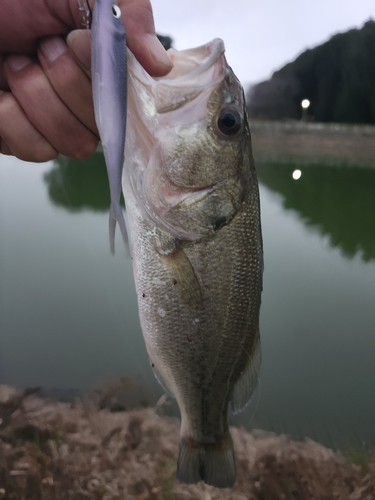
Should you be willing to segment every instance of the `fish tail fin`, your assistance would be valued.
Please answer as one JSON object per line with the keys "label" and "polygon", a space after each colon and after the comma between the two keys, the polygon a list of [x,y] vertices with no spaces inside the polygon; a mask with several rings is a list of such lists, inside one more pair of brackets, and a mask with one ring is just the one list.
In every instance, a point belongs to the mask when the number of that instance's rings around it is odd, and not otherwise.
{"label": "fish tail fin", "polygon": [[179,453],[177,467],[177,478],[180,482],[189,484],[196,483],[202,480],[207,484],[220,488],[229,488],[233,487],[236,479],[236,470],[233,443],[229,430],[219,441],[213,444],[200,443],[195,441],[190,436],[181,436],[179,444]]}
{"label": "fish tail fin", "polygon": [[130,253],[129,240],[125,221],[123,212],[121,207],[119,203],[111,204],[109,219],[109,231],[110,249],[112,254],[116,253],[115,252],[115,235],[116,223],[118,223],[120,228],[125,248],[126,257],[130,257]]}

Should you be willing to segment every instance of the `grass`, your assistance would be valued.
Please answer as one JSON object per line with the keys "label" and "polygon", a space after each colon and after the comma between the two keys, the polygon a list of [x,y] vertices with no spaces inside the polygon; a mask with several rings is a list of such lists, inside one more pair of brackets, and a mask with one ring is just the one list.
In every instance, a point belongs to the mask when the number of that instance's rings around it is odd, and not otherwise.
{"label": "grass", "polygon": [[343,457],[350,463],[354,464],[362,468],[367,471],[369,467],[370,460],[372,456],[368,449],[360,448],[362,449],[356,448],[349,448],[342,452]]}

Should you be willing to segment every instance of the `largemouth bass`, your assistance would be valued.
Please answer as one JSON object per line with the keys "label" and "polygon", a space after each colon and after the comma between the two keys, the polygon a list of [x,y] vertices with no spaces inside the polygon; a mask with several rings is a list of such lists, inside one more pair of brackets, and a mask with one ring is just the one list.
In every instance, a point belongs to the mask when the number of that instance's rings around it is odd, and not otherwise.
{"label": "largemouth bass", "polygon": [[152,368],[164,388],[177,399],[182,417],[177,476],[181,482],[194,483],[202,480],[215,487],[232,487],[235,481],[236,473],[233,445],[227,422],[228,405],[235,412],[241,411],[250,399],[257,382],[260,365],[259,310],[261,299],[263,263],[258,186],[242,87],[225,60],[223,42],[217,39],[206,45],[187,51],[168,51],[175,68],[164,78],[152,79],[128,51],[128,121],[123,183],[132,248],[132,254],[141,325]]}
{"label": "largemouth bass", "polygon": [[103,149],[108,175],[111,199],[109,219],[109,235],[111,252],[114,253],[115,245],[115,233],[116,223],[119,224],[127,253],[128,251],[128,237],[123,213],[120,205],[122,172],[124,160],[127,108],[127,60],[126,35],[121,16],[121,12],[115,0],[96,0],[92,16],[92,82],[95,117]]}

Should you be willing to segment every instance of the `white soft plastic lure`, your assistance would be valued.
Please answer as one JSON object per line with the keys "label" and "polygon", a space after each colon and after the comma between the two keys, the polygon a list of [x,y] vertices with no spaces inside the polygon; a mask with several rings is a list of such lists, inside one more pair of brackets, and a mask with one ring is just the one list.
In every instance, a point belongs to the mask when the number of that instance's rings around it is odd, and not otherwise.
{"label": "white soft plastic lure", "polygon": [[111,252],[114,254],[116,221],[119,225],[127,253],[129,253],[129,244],[124,215],[120,204],[121,190],[121,182],[124,158],[127,106],[127,62],[126,35],[121,16],[121,11],[115,0],[96,0],[93,11],[92,24],[92,81],[95,117],[103,148],[109,181],[111,201],[109,220],[109,233]]}

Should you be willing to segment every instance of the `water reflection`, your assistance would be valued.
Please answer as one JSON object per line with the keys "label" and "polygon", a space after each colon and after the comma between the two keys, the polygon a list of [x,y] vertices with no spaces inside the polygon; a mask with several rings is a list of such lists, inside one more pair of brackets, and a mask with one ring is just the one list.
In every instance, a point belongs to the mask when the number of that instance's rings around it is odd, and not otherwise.
{"label": "water reflection", "polygon": [[[260,388],[252,403],[235,421],[248,428],[255,427],[287,433],[296,438],[312,437],[332,446],[375,442],[374,354],[375,348],[374,323],[375,267],[372,223],[375,203],[371,190],[375,180],[373,171],[268,164],[259,166],[265,260],[264,290],[262,298],[261,327],[263,358]],[[119,250],[113,259],[108,249],[108,220],[109,192],[103,157],[99,154],[84,162],[61,158],[55,163],[29,165],[10,157],[0,157],[0,382],[19,387],[42,386],[60,396],[87,389],[101,380],[135,377],[147,389],[148,399],[160,397],[161,391],[151,370],[140,328],[131,261],[124,258]],[[317,231],[309,231],[309,225],[316,227],[349,256],[359,251],[372,262],[343,258],[339,251],[330,247]],[[300,168],[302,174],[298,180],[292,179],[292,173]]]}
{"label": "water reflection", "polygon": [[61,156],[57,158],[52,169],[44,175],[44,180],[48,187],[49,198],[54,205],[62,207],[74,212],[83,210],[104,211],[108,211],[110,204],[110,198],[107,174],[105,166],[104,157],[102,153],[97,153],[86,160],[76,160]]}
{"label": "water reflection", "polygon": [[[317,228],[320,232],[329,237],[330,244],[334,247],[339,247],[345,256],[351,258],[358,254],[365,261],[375,260],[375,234],[374,230],[375,210],[375,198],[374,194],[375,178],[375,170],[362,168],[338,167],[333,167],[318,165],[303,166],[290,164],[285,165],[278,163],[258,163],[258,173],[260,182],[272,190],[280,193],[283,197],[283,206],[287,209],[293,209],[300,215],[306,224]],[[295,171],[302,171],[296,183]]]}
{"label": "water reflection", "polygon": [[[258,163],[258,173],[260,182],[283,196],[283,206],[287,209],[293,209],[300,215],[306,224],[317,228],[322,234],[327,235],[332,246],[339,247],[345,256],[351,258],[359,254],[364,261],[375,260],[375,233],[373,229],[375,213],[375,198],[373,190],[375,183],[375,170],[352,167],[334,167],[318,165],[299,166],[294,164]],[[97,153],[87,160],[81,161],[60,156],[50,171],[43,176],[47,185],[49,197],[52,203],[73,212],[84,210],[100,211],[107,212],[111,203],[103,153]]]}

